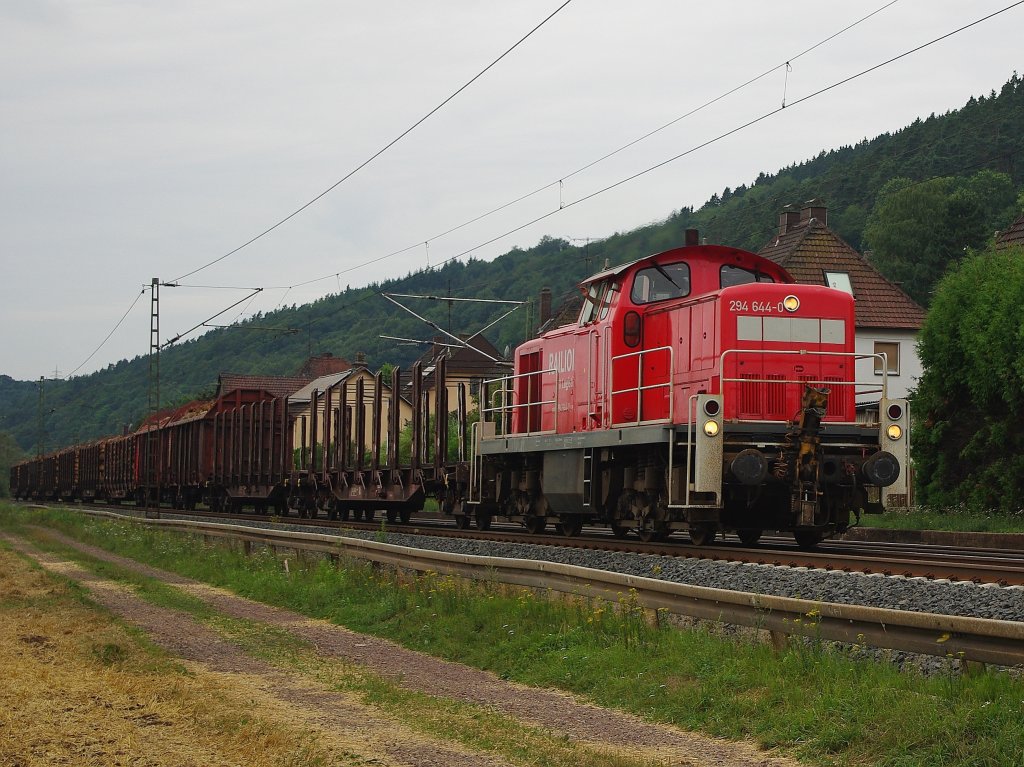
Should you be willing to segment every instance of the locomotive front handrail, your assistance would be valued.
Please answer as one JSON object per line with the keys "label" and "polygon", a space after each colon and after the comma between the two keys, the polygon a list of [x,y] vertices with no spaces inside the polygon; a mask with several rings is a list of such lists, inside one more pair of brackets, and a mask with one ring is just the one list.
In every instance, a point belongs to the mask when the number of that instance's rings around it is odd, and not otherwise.
{"label": "locomotive front handrail", "polygon": [[[886,353],[834,352],[802,349],[796,350],[756,349],[730,349],[722,352],[719,359],[721,390],[725,397],[726,384],[755,384],[785,386],[790,385],[807,385],[835,387],[852,387],[854,400],[867,395],[880,394],[880,399],[888,399],[888,370]],[[854,362],[854,380],[844,381],[809,379],[805,380],[756,377],[731,377],[724,374],[727,357],[741,355],[782,355],[816,357],[839,357],[852,358]],[[881,385],[876,381],[856,380],[856,362],[864,359],[874,359],[880,363]],[[770,419],[763,422],[778,422]],[[751,419],[739,419],[745,422]]]}
{"label": "locomotive front handrail", "polygon": [[[674,349],[670,346],[662,346],[619,355],[611,358],[609,365],[609,402],[611,414],[610,418],[611,426],[644,425],[651,425],[661,423],[672,423],[674,414],[674,403],[672,373],[674,369]],[[658,383],[645,385],[641,383],[643,370],[642,369],[644,355],[667,351],[669,356],[668,373],[668,380]],[[668,400],[669,406],[667,416],[655,419],[641,419],[643,391],[664,388],[668,390]],[[614,389],[614,370],[616,361],[627,359],[631,357],[637,357],[637,386],[620,390]],[[623,421],[615,421],[614,398],[618,395],[636,393],[637,401],[636,419]]]}
{"label": "locomotive front handrail", "polygon": [[785,384],[826,383],[832,386],[877,386],[877,382],[857,381],[811,381],[726,377],[724,373],[726,357],[741,354],[845,357],[857,360],[874,358],[881,361],[882,379],[880,391],[883,399],[888,399],[888,369],[886,353],[833,352],[801,349],[797,350],[751,349],[729,349],[722,352],[719,359],[719,367],[722,383],[766,383]]}

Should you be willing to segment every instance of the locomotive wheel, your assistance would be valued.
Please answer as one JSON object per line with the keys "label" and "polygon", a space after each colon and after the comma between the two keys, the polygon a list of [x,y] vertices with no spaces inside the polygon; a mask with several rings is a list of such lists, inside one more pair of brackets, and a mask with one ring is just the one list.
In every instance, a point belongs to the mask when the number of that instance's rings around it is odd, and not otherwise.
{"label": "locomotive wheel", "polygon": [[470,520],[469,515],[461,514],[454,517],[456,527],[461,530],[468,529],[470,525]]}
{"label": "locomotive wheel", "polygon": [[816,548],[819,543],[823,540],[823,536],[820,532],[812,530],[798,530],[794,532],[794,537],[799,547],[804,550],[808,550]]}
{"label": "locomotive wheel", "polygon": [[745,528],[737,530],[736,533],[742,543],[747,546],[755,546],[764,532],[760,529]]}
{"label": "locomotive wheel", "polygon": [[524,518],[523,523],[529,533],[536,535],[543,533],[546,526],[546,518],[535,516],[532,516]]}
{"label": "locomotive wheel", "polygon": [[689,536],[692,543],[697,546],[702,546],[711,544],[715,540],[716,534],[716,529],[705,527],[691,527],[689,531]]}
{"label": "locomotive wheel", "polygon": [[485,514],[477,513],[475,520],[476,528],[481,531],[486,531],[490,529],[492,518],[490,514]]}
{"label": "locomotive wheel", "polygon": [[399,518],[403,524],[407,524],[410,522],[412,515],[412,509],[401,509],[399,513]]}

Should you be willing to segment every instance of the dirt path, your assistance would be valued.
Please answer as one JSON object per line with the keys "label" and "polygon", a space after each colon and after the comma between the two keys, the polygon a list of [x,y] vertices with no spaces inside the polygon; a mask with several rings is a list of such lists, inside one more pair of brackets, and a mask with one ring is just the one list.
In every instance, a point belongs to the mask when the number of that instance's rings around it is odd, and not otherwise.
{"label": "dirt path", "polygon": [[[649,723],[627,714],[590,705],[561,692],[526,687],[499,679],[492,674],[406,649],[391,642],[259,603],[110,553],[48,530],[47,534],[64,544],[107,562],[173,586],[197,598],[221,615],[281,629],[311,645],[319,656],[352,665],[416,691],[436,697],[482,705],[521,722],[551,730],[559,736],[612,752],[624,749],[643,763],[725,767],[790,767],[795,763],[767,755],[751,744],[729,742]],[[39,551],[20,540],[9,538],[9,543],[47,568],[84,584],[98,602],[146,632],[155,642],[177,656],[218,672],[258,677],[268,695],[302,710],[310,725],[325,729],[356,727],[395,760],[414,765],[495,765],[503,762],[438,743],[416,744],[424,736],[414,736],[350,698],[252,657],[188,615],[149,604],[124,587],[101,578],[76,565]]]}

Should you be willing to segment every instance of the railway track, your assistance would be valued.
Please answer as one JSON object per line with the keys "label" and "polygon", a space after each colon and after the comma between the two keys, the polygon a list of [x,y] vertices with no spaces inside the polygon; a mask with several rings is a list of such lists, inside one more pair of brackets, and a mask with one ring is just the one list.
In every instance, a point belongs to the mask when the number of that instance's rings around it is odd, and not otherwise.
{"label": "railway track", "polygon": [[[586,527],[579,537],[567,537],[554,532],[547,534],[529,534],[517,523],[504,523],[496,520],[488,531],[454,529],[445,517],[427,513],[406,524],[382,519],[372,522],[335,522],[320,518],[306,519],[250,514],[226,514],[200,510],[185,512],[162,508],[159,515],[216,519],[231,522],[276,522],[326,530],[393,531],[432,536],[646,554],[830,571],[837,571],[955,582],[965,581],[1007,587],[1024,585],[1024,551],[1008,549],[978,549],[944,545],[867,541],[825,541],[814,551],[801,550],[787,537],[766,537],[755,547],[744,546],[737,540],[726,539],[717,545],[694,546],[681,537],[670,542],[647,543],[631,538],[616,538],[604,527]],[[83,505],[76,507],[110,511],[111,507]]]}

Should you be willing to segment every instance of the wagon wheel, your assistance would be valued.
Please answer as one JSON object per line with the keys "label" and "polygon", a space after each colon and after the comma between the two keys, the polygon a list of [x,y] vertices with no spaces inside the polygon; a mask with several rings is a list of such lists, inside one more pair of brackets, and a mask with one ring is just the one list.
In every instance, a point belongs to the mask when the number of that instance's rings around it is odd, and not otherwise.
{"label": "wagon wheel", "polygon": [[399,513],[397,509],[386,509],[386,518],[389,523],[396,523],[399,517]]}
{"label": "wagon wheel", "polygon": [[475,519],[476,528],[481,531],[486,531],[490,529],[492,518],[490,514],[477,512]]}
{"label": "wagon wheel", "polygon": [[697,546],[702,546],[711,544],[715,540],[716,534],[716,530],[710,527],[698,526],[689,528],[689,536],[692,543]]}
{"label": "wagon wheel", "polygon": [[399,511],[399,518],[403,524],[407,524],[410,522],[412,515],[412,509],[404,508]]}
{"label": "wagon wheel", "polygon": [[332,502],[328,507],[327,512],[327,517],[329,521],[334,521],[338,519],[338,509],[336,503]]}
{"label": "wagon wheel", "polygon": [[365,522],[373,522],[375,517],[375,509],[367,509],[363,511],[363,518]]}
{"label": "wagon wheel", "polygon": [[609,526],[614,537],[618,539],[624,539],[628,534],[630,529],[629,527],[612,522]]}
{"label": "wagon wheel", "polygon": [[337,513],[336,517],[341,521],[348,521],[350,517],[350,509],[346,506],[341,506],[337,509]]}
{"label": "wagon wheel", "polygon": [[763,533],[762,529],[747,528],[736,530],[737,536],[744,545],[748,546],[752,546],[756,545]]}
{"label": "wagon wheel", "polygon": [[470,517],[465,514],[461,514],[454,517],[456,527],[461,530],[468,529],[470,525]]}
{"label": "wagon wheel", "polygon": [[529,533],[536,535],[543,533],[545,529],[547,522],[546,518],[538,516],[528,516],[523,519],[523,524]]}
{"label": "wagon wheel", "polygon": [[649,528],[637,528],[637,534],[641,541],[646,542],[658,542],[665,541],[672,532],[665,523],[655,522],[653,527]]}
{"label": "wagon wheel", "polygon": [[556,531],[567,537],[573,537],[577,536],[581,533],[583,525],[583,519],[576,517],[564,517],[555,527]]}

